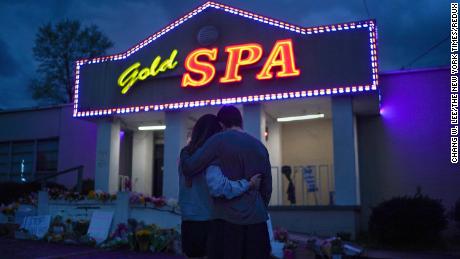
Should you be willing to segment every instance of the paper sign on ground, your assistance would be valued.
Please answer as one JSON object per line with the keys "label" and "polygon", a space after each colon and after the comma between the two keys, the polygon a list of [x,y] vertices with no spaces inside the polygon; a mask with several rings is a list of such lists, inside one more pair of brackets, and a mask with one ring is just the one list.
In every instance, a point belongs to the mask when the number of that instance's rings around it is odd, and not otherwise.
{"label": "paper sign on ground", "polygon": [[113,216],[113,212],[111,211],[95,211],[92,215],[89,228],[88,231],[89,236],[95,239],[97,243],[100,243],[106,240],[108,236],[110,229],[112,221]]}
{"label": "paper sign on ground", "polygon": [[25,216],[22,224],[21,227],[22,228],[26,229],[29,233],[30,234],[37,236],[39,238],[43,238],[48,231],[50,224],[51,220],[51,216],[49,215],[45,215],[41,216]]}

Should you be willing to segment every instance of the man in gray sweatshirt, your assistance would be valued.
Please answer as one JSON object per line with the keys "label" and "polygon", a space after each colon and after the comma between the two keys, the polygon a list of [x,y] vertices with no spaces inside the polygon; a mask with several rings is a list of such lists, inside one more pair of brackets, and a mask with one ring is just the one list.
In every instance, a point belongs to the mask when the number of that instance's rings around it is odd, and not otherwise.
{"label": "man in gray sweatshirt", "polygon": [[252,190],[232,199],[214,198],[214,216],[215,220],[211,222],[208,245],[208,258],[222,258],[237,259],[241,258],[254,259],[270,258],[270,245],[266,220],[268,219],[267,208],[271,197],[272,187],[271,167],[268,152],[264,145],[257,139],[242,130],[242,115],[235,106],[223,106],[217,115],[226,130],[208,139],[205,144],[190,156],[182,159],[182,173],[186,176],[192,176],[203,171],[209,165],[217,161],[222,169],[223,174],[231,180],[250,179],[254,174],[261,173],[261,184],[259,190]]}

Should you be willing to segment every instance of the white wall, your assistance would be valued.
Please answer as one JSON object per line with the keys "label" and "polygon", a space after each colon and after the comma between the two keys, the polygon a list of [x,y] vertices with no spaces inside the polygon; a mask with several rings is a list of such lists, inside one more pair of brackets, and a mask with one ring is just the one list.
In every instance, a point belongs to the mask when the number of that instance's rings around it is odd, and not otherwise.
{"label": "white wall", "polygon": [[326,164],[333,164],[332,119],[318,119],[316,120],[307,120],[303,121],[282,123],[282,151],[283,155],[282,160],[283,164],[292,165]]}
{"label": "white wall", "polygon": [[[316,120],[311,120],[281,123],[281,141],[282,165],[288,165],[292,167],[293,171],[291,176],[295,185],[296,193],[296,205],[311,205],[320,204],[325,205],[329,204],[329,191],[332,191],[333,185],[333,150],[332,123],[332,119],[318,119]],[[329,173],[326,169],[326,167],[318,168],[317,173],[317,184],[320,191],[315,194],[306,192],[306,188],[303,177],[300,170],[297,170],[293,167],[300,166],[305,166],[308,165],[329,165]],[[286,190],[288,186],[288,182],[285,176],[281,175],[282,186],[282,200],[284,205],[290,204],[287,198]]]}
{"label": "white wall", "polygon": [[138,192],[150,195],[152,194],[153,153],[153,131],[136,131],[133,135],[132,177],[132,189],[134,192]]}

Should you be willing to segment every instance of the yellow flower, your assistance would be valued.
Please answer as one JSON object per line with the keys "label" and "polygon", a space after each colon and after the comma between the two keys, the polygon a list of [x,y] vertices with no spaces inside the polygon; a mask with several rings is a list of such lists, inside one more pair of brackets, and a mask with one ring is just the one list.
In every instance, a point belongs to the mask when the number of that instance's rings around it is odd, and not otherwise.
{"label": "yellow flower", "polygon": [[95,191],[91,190],[88,194],[88,199],[95,199],[96,195]]}
{"label": "yellow flower", "polygon": [[137,231],[136,234],[137,237],[144,237],[149,236],[151,235],[151,231],[144,229]]}

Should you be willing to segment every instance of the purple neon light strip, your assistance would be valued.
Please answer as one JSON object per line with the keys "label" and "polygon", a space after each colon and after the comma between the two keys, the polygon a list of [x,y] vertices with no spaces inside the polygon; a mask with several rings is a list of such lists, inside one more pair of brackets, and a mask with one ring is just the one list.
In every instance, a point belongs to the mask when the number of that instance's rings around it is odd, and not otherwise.
{"label": "purple neon light strip", "polygon": [[[90,59],[84,59],[76,61],[75,77],[74,104],[74,117],[80,117],[93,116],[128,113],[153,110],[164,110],[225,104],[272,100],[292,98],[299,98],[311,96],[339,94],[343,93],[369,91],[377,89],[378,81],[378,70],[376,40],[376,29],[373,20],[365,21],[323,26],[304,28],[263,16],[255,14],[235,8],[212,2],[207,2],[164,28],[133,47],[124,53]],[[166,104],[140,106],[119,108],[91,110],[89,111],[78,111],[78,97],[79,89],[80,69],[81,65],[125,59],[134,53],[178,26],[194,16],[200,13],[208,7],[224,10],[224,11],[260,22],[305,35],[367,27],[369,28],[372,75],[373,81],[372,85],[343,87],[295,92],[278,93],[274,94],[256,95],[257,99],[252,96],[204,100],[188,102],[182,102]],[[271,96],[275,95],[278,98],[259,98],[259,96]],[[292,95],[290,93],[297,93]]]}

